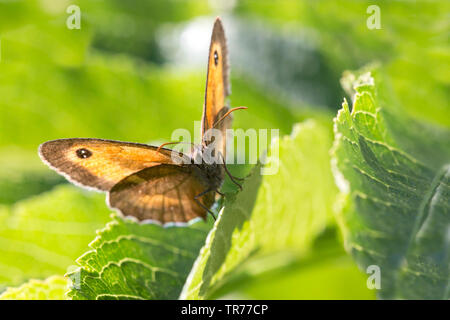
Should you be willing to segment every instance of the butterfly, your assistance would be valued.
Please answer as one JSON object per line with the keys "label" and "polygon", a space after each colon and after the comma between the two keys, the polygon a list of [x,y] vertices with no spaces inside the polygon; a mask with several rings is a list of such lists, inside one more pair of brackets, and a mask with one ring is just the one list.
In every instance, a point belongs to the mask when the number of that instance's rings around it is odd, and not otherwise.
{"label": "butterfly", "polygon": [[[150,221],[162,224],[183,224],[199,217],[205,219],[215,201],[216,194],[222,195],[219,190],[227,173],[235,184],[241,187],[227,169],[224,159],[226,154],[226,130],[231,127],[231,112],[246,107],[228,108],[226,99],[230,92],[226,38],[220,18],[216,18],[213,28],[209,51],[205,98],[201,124],[202,144],[194,147],[190,154],[181,153],[164,147],[167,143],[158,147],[142,144],[109,140],[85,138],[60,139],[42,143],[39,148],[39,155],[44,163],[71,182],[82,187],[107,192],[107,205],[126,216],[132,216],[141,221]],[[211,155],[214,161],[206,161],[205,154]],[[210,135],[214,130],[220,134]]]}

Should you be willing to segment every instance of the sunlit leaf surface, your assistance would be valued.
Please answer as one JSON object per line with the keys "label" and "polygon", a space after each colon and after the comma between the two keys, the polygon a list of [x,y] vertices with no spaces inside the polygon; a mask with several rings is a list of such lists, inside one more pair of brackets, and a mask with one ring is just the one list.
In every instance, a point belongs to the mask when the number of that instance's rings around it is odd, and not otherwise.
{"label": "sunlit leaf surface", "polygon": [[72,281],[72,286],[68,296],[73,299],[176,299],[186,279],[188,273],[205,239],[211,224],[202,221],[195,223],[188,227],[164,227],[154,224],[140,224],[136,222],[116,217],[112,222],[108,223],[106,227],[98,232],[98,236],[89,246],[93,249],[87,252],[77,260],[81,267],[76,271],[69,274]]}
{"label": "sunlit leaf surface", "polygon": [[[241,263],[252,258],[283,251],[295,258],[307,253],[314,239],[326,226],[332,215],[332,206],[336,193],[329,165],[328,150],[331,144],[331,134],[330,129],[312,120],[295,126],[292,135],[281,139],[272,146],[272,156],[279,149],[279,164],[275,159],[265,168],[279,166],[278,171],[270,175],[261,175],[261,167],[256,165],[244,185],[244,189],[240,194],[227,196],[224,209],[207,240],[184,288],[181,298],[190,299],[204,299],[209,297]],[[269,259],[261,268],[271,268],[271,264],[277,262]]]}
{"label": "sunlit leaf surface", "polygon": [[[450,131],[421,125],[403,115],[390,113],[383,106],[393,101],[381,100],[380,96],[386,97],[384,93],[377,90],[376,81],[369,72],[358,77],[348,73],[346,81],[350,81],[356,91],[351,112],[347,102],[343,102],[343,107],[335,120],[335,132],[334,161],[336,165],[335,176],[342,192],[348,197],[349,203],[342,213],[342,225],[345,232],[347,248],[352,254],[360,266],[364,269],[371,265],[379,265],[381,272],[381,284],[380,297],[385,298],[418,299],[449,299],[450,269],[449,233],[450,227]],[[397,136],[402,131],[402,137]]]}
{"label": "sunlit leaf surface", "polygon": [[43,280],[31,280],[17,288],[8,288],[5,292],[0,295],[0,300],[65,300],[65,294],[68,289],[68,279],[61,276],[53,276]]}

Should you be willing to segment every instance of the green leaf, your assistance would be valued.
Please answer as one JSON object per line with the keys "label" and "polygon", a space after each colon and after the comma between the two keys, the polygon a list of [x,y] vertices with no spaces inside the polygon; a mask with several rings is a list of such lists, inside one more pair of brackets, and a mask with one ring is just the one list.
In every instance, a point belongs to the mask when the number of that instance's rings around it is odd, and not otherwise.
{"label": "green leaf", "polygon": [[[335,228],[330,228],[318,237],[308,255],[300,259],[288,259],[291,257],[281,254],[270,255],[259,259],[253,259],[243,265],[232,279],[223,287],[214,293],[212,299],[271,299],[275,298],[281,299],[375,299],[375,290],[369,290],[366,284],[369,275],[360,272],[352,259],[345,251],[337,237]],[[277,267],[271,268],[261,268],[261,264],[266,266],[269,261],[277,261]]]}
{"label": "green leaf", "polygon": [[346,241],[346,246],[363,270],[370,265],[379,265],[381,273],[381,289],[379,293],[380,298],[423,299],[448,299],[450,283],[450,252],[449,248],[450,212],[450,131],[418,123],[401,114],[394,113],[395,105],[383,89],[379,91],[371,72],[356,76],[349,73],[344,81],[350,81],[356,93],[351,112],[345,100],[335,120],[334,164],[336,180],[346,200],[340,218]]}
{"label": "green leaf", "polygon": [[202,221],[192,224],[188,227],[163,227],[156,224],[140,224],[129,219],[124,219],[117,217],[99,232],[97,238],[89,245],[92,249],[76,260],[82,266],[77,270],[69,274],[72,281],[72,287],[68,295],[71,299],[173,299],[177,298],[189,271],[202,245],[211,226],[211,220],[207,223]]}
{"label": "green leaf", "polygon": [[65,300],[65,293],[68,288],[68,279],[61,276],[53,276],[43,280],[45,281],[33,279],[17,288],[8,288],[5,292],[0,295],[0,300]]}
{"label": "green leaf", "polygon": [[53,275],[66,273],[68,267],[74,264],[76,258],[86,251],[89,243],[95,235],[95,230],[102,227],[109,219],[110,211],[105,204],[103,195],[83,192],[72,186],[64,185],[56,188],[52,191],[29,199],[20,201],[10,207],[6,206],[0,206],[0,287],[18,285],[31,278],[41,279]]}
{"label": "green leaf", "polygon": [[[295,127],[293,133],[274,143],[271,153],[272,160],[266,167],[274,166],[277,162],[276,157],[279,147],[279,170],[275,175],[260,175],[261,166],[257,166],[253,169],[250,177],[246,180],[242,191],[236,195],[227,194],[224,208],[200,253],[181,295],[182,299],[208,299],[242,263],[249,259],[279,252],[283,252],[290,256],[297,258],[307,253],[315,237],[322,232],[330,219],[333,201],[337,191],[334,185],[329,165],[328,151],[331,144],[331,130],[318,122],[310,120]],[[269,263],[277,262],[269,259]]]}

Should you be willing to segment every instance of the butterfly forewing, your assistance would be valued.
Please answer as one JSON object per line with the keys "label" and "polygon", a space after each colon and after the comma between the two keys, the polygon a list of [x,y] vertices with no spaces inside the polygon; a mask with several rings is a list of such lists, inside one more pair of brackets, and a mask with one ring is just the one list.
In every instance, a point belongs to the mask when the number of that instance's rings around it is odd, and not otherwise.
{"label": "butterfly forewing", "polygon": [[[228,76],[229,67],[228,66],[228,54],[225,34],[221,20],[217,18],[214,25],[211,38],[211,42],[209,52],[207,77],[204,107],[202,119],[202,137],[204,137],[206,132],[213,127],[217,120],[220,119],[220,115],[224,115],[228,110],[226,99],[230,92],[230,88]],[[225,130],[231,126],[231,118],[229,117],[216,126],[222,133],[222,141],[216,141],[216,148],[225,156]],[[209,139],[207,139],[205,145],[209,145]]]}
{"label": "butterfly forewing", "polygon": [[157,150],[157,147],[140,144],[98,139],[87,139],[76,138],[72,139],[64,139],[49,141],[41,145],[39,149],[39,154],[44,162],[48,164],[54,170],[63,175],[69,180],[80,185],[93,188],[104,191],[108,191],[117,183],[128,176],[143,169],[161,164],[169,164],[173,163],[171,150],[165,149]]}

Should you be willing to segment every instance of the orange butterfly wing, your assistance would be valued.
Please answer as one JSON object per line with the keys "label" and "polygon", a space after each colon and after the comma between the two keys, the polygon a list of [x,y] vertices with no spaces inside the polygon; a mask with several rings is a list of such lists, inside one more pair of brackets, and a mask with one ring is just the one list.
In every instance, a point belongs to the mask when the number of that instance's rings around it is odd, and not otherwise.
{"label": "orange butterfly wing", "polygon": [[207,182],[203,181],[200,176],[196,171],[198,167],[190,165],[183,166],[179,166],[167,164],[163,164],[158,166],[148,168],[140,171],[124,179],[114,186],[111,190],[107,201],[112,208],[116,208],[126,215],[131,215],[142,221],[149,220],[158,221],[164,224],[170,222],[183,223],[198,217],[205,219],[207,213],[205,208],[210,208],[214,202],[214,193],[208,193],[196,199],[196,197],[208,188]]}
{"label": "orange butterfly wing", "polygon": [[[146,168],[162,164],[173,164],[172,155],[172,150],[162,148],[158,151],[156,147],[143,144],[131,143],[108,140],[94,139],[72,138],[74,139],[64,139],[49,141],[42,144],[39,148],[39,154],[42,160],[53,169],[64,176],[70,181],[81,186],[95,189],[103,191],[109,191],[113,186],[124,178],[134,173]],[[183,155],[185,163],[189,163],[189,158]]]}
{"label": "orange butterfly wing", "polygon": [[[214,24],[209,51],[208,65],[206,85],[205,100],[202,119],[202,138],[208,130],[213,128],[215,122],[229,110],[226,104],[226,98],[230,93],[228,57],[227,45],[223,26],[220,18],[217,18]],[[216,148],[225,156],[226,152],[225,148],[226,144],[225,134],[225,130],[231,127],[231,115],[225,119],[215,128],[221,131],[222,135],[222,141],[216,141]],[[209,141],[206,141],[205,145],[209,145]]]}

